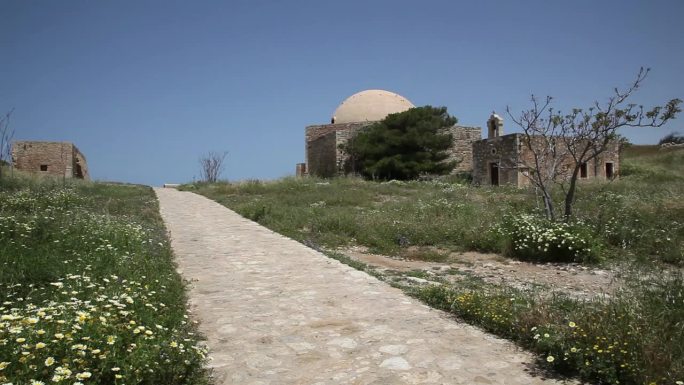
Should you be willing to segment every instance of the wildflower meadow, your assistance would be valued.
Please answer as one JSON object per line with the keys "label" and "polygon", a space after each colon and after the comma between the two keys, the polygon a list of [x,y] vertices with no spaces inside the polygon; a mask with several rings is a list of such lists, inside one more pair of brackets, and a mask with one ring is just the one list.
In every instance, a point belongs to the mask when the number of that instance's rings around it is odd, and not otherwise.
{"label": "wildflower meadow", "polygon": [[205,384],[208,377],[202,368],[205,361],[206,351],[185,308],[184,284],[174,269],[171,253],[152,190],[148,187],[86,183],[65,184],[54,181],[6,180],[0,181],[0,384]]}

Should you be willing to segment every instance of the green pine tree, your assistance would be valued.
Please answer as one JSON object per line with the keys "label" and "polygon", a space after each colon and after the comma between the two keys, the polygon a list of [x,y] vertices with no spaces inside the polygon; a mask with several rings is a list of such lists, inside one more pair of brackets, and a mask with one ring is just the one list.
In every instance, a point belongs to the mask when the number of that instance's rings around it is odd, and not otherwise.
{"label": "green pine tree", "polygon": [[450,173],[458,162],[447,161],[449,155],[447,151],[453,144],[453,137],[446,129],[456,124],[457,119],[448,114],[446,107],[424,106],[393,114],[363,130],[341,147],[349,156],[346,167],[349,171],[359,173],[366,178],[387,180],[394,179],[403,180],[414,179],[422,175],[441,175]]}

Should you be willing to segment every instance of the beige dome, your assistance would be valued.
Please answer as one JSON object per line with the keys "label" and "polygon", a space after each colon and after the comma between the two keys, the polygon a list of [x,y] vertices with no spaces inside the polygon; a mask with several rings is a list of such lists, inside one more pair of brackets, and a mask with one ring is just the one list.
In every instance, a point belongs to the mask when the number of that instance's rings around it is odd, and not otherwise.
{"label": "beige dome", "polygon": [[395,93],[382,90],[365,90],[351,96],[342,102],[335,111],[333,117],[334,123],[346,123],[372,121],[378,121],[384,119],[387,115],[405,111],[415,106],[405,98]]}

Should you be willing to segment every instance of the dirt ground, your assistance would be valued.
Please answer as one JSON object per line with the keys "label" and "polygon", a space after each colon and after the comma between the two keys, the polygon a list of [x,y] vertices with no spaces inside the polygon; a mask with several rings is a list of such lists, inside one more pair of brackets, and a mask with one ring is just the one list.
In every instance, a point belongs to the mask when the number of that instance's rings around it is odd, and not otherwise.
{"label": "dirt ground", "polygon": [[[337,251],[353,259],[372,266],[378,272],[384,275],[398,275],[411,284],[427,284],[435,277],[434,281],[446,280],[452,282],[468,276],[479,277],[489,283],[502,284],[521,289],[538,288],[552,292],[558,292],[578,298],[585,298],[603,295],[609,295],[617,288],[619,273],[611,270],[592,268],[575,264],[532,263],[513,260],[498,255],[473,252],[465,252],[451,253],[445,262],[433,262],[404,259],[368,253],[367,248],[356,246]],[[414,273],[407,276],[408,271]],[[425,274],[415,274],[421,272]]]}

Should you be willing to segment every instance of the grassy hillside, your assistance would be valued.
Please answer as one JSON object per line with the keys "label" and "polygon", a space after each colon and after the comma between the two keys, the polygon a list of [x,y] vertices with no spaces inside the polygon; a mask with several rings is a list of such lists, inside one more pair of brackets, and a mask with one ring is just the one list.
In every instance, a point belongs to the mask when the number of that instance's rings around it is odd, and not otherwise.
{"label": "grassy hillside", "polygon": [[187,319],[183,281],[175,271],[170,249],[153,191],[149,187],[95,183],[64,182],[59,180],[19,177],[0,181],[0,383],[28,384],[38,380],[45,383],[148,384],[206,384],[206,375],[201,371],[205,353]]}
{"label": "grassy hillside", "polygon": [[[238,183],[196,184],[185,187],[209,197],[266,226],[300,241],[332,248],[343,245],[357,244],[369,247],[374,252],[407,257],[438,257],[433,249],[491,251],[524,258],[512,234],[513,230],[522,226],[532,226],[529,216],[538,217],[542,206],[533,191],[500,187],[476,187],[448,180],[428,182],[369,182],[354,178],[341,178],[329,180],[288,178],[272,182],[251,181]],[[609,261],[626,258],[682,264],[684,260],[684,175],[682,164],[684,150],[659,150],[653,147],[633,146],[626,151],[623,160],[623,177],[610,183],[587,181],[579,186],[576,207],[577,217],[570,230],[574,236],[583,238],[590,252],[570,256],[559,244],[545,255],[529,255],[530,259],[553,260],[562,254],[563,258],[581,261]],[[550,227],[548,223],[533,220],[535,226]]]}
{"label": "grassy hillside", "polygon": [[623,153],[623,165],[622,174],[625,176],[645,178],[653,177],[660,178],[666,181],[682,182],[684,178],[684,147],[662,147],[655,145],[634,145],[626,148]]}

